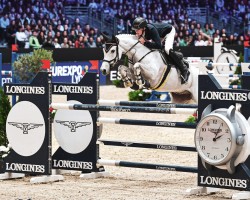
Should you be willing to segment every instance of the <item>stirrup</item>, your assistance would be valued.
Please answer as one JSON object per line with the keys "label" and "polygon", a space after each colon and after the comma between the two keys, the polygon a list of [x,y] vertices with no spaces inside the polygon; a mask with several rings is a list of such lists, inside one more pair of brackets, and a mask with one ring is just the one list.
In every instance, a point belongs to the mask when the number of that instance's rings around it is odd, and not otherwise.
{"label": "stirrup", "polygon": [[187,84],[188,80],[184,80],[186,79],[181,75],[180,76],[181,80],[181,84]]}
{"label": "stirrup", "polygon": [[181,84],[187,84],[188,82],[189,77],[190,73],[188,70],[187,73],[186,80],[181,73],[181,76],[180,74],[181,80]]}

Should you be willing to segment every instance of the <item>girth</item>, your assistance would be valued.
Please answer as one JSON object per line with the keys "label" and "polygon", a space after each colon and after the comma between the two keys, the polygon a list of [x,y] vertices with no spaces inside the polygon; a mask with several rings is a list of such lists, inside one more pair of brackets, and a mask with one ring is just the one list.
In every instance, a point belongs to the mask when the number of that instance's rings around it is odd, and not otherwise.
{"label": "girth", "polygon": [[169,73],[171,69],[171,65],[170,64],[166,64],[166,67],[162,76],[159,83],[154,87],[150,89],[152,89],[155,90],[161,87],[164,83],[168,77]]}

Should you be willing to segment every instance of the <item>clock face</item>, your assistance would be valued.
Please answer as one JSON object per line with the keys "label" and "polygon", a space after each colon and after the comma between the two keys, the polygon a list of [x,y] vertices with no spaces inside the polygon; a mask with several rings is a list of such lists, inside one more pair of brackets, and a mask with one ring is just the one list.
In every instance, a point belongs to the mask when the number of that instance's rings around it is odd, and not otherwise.
{"label": "clock face", "polygon": [[218,165],[226,162],[229,160],[232,153],[233,140],[231,132],[232,132],[232,127],[229,127],[227,120],[222,118],[215,115],[207,115],[209,116],[205,117],[197,127],[195,134],[195,142],[197,150],[200,156],[208,163],[214,165]]}
{"label": "clock face", "polygon": [[[217,59],[216,62],[218,63],[236,63],[238,62],[237,57],[233,54],[229,52],[225,52],[225,53],[220,54]],[[228,65],[222,66],[218,66],[216,67],[218,72],[218,73],[223,74],[234,74],[235,70],[236,70],[236,66],[229,66],[229,64]]]}

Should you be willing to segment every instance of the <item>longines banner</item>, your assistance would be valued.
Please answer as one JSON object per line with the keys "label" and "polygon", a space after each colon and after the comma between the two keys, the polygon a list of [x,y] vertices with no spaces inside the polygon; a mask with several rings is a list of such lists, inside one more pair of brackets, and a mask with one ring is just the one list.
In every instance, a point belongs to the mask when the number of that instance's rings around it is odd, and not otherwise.
{"label": "longines banner", "polygon": [[[97,130],[96,126],[97,112],[93,111],[75,110],[65,110],[59,109],[56,113],[53,125],[54,129],[55,136],[59,145],[59,147],[55,152],[52,157],[52,165],[54,169],[62,169],[79,170],[89,172],[96,169],[96,148],[92,148],[95,146],[97,138],[96,134]],[[94,73],[87,73],[84,77],[78,84],[66,83],[53,83],[52,92],[55,95],[67,95],[67,102],[75,104],[79,103],[88,104],[96,104],[98,99],[97,82],[97,75]]]}
{"label": "longines banner", "polygon": [[[231,89],[223,89],[212,75],[199,75],[199,101],[198,108],[199,120],[203,111],[207,106],[211,104],[212,110],[223,108],[228,108],[232,105],[241,105],[240,109],[245,118],[248,119],[250,115],[249,103],[250,97],[250,81],[249,76],[242,76],[242,89],[233,90]],[[198,161],[198,186],[221,188],[250,191],[250,158],[248,154],[246,154],[246,159],[244,158],[245,154],[242,153],[238,164],[235,166],[234,157],[230,163],[235,169],[235,173],[231,174],[227,171],[225,167],[221,166],[209,166],[199,158]]]}
{"label": "longines banner", "polygon": [[10,172],[38,174],[42,174],[46,175],[51,174],[51,145],[50,124],[50,120],[48,108],[51,102],[49,91],[51,77],[46,73],[39,73],[30,84],[12,84],[6,83],[4,86],[4,92],[8,95],[18,95],[19,99],[18,103],[14,105],[8,115],[6,122],[6,133],[9,143],[12,148],[10,153],[5,159],[5,171]]}

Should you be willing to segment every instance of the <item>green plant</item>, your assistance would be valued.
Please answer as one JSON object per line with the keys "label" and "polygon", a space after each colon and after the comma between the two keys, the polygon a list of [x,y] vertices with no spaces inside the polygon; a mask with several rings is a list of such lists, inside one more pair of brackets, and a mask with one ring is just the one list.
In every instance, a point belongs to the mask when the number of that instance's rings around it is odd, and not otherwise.
{"label": "green plant", "polygon": [[51,122],[53,122],[55,117],[56,113],[57,110],[54,110],[52,111],[50,117],[51,115]]}
{"label": "green plant", "polygon": [[239,78],[239,79],[231,81],[230,84],[231,85],[241,85],[241,78]]}
{"label": "green plant", "polygon": [[189,116],[187,120],[186,119],[185,123],[196,123],[197,119],[196,121],[196,117],[192,116]]}
{"label": "green plant", "polygon": [[144,101],[150,97],[151,95],[151,93],[147,93],[142,90],[137,90],[135,91],[130,91],[128,94],[130,102],[131,101]]}
{"label": "green plant", "polygon": [[[239,65],[236,67],[235,73],[233,74],[242,74],[242,69],[240,65]],[[239,56],[239,60],[238,63],[241,64],[240,63],[244,62],[244,58],[242,52],[241,52]]]}
{"label": "green plant", "polygon": [[240,52],[239,59],[238,63],[240,63],[244,62],[244,57],[242,52]]}
{"label": "green plant", "polygon": [[[241,85],[241,78],[239,78],[230,82],[230,85]],[[238,65],[235,70],[234,74],[242,74],[242,69],[241,65]],[[244,58],[242,53],[240,53],[239,58],[239,59],[238,63],[241,64],[239,63],[244,62]]]}
{"label": "green plant", "polygon": [[[0,161],[1,161],[9,154],[11,150],[11,146],[9,145],[7,145],[7,147],[2,145],[1,147],[0,145]],[[1,168],[0,170],[1,172]]]}
{"label": "green plant", "polygon": [[242,70],[241,66],[237,66],[235,70],[235,73],[233,74],[242,74]]}
{"label": "green plant", "polygon": [[6,123],[7,117],[11,108],[11,105],[8,96],[4,94],[3,90],[4,89],[0,88],[0,146],[2,145],[7,146],[8,142],[6,134]]}
{"label": "green plant", "polygon": [[128,60],[128,56],[126,54],[124,57],[124,65],[128,67],[128,62],[129,64]]}
{"label": "green plant", "polygon": [[123,82],[122,80],[117,79],[112,81],[113,85],[117,86],[115,87],[123,88],[124,87]]}
{"label": "green plant", "polygon": [[42,70],[42,66],[43,66],[42,60],[48,60],[51,62],[49,63],[54,63],[54,61],[52,57],[52,51],[51,51],[41,48],[42,49],[37,49],[32,52],[34,53],[20,55],[13,65],[14,67],[14,73],[18,80],[23,81],[28,81],[32,79],[38,72]]}

